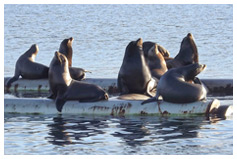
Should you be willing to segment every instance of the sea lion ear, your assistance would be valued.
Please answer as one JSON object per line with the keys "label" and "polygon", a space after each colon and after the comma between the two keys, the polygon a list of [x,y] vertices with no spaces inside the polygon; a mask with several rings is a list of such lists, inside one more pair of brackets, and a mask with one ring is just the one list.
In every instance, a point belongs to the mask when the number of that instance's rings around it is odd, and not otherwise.
{"label": "sea lion ear", "polygon": [[142,39],[143,38],[139,38],[136,42],[137,46],[142,47],[143,42]]}

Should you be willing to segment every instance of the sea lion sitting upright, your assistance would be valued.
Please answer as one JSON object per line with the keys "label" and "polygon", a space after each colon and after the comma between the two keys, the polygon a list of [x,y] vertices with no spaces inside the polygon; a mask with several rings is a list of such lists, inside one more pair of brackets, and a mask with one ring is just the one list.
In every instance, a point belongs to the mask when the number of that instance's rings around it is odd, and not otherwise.
{"label": "sea lion sitting upright", "polygon": [[35,62],[35,58],[39,50],[38,46],[35,44],[34,44],[30,47],[31,48],[24,53],[24,54],[19,57],[15,65],[15,73],[13,77],[8,80],[6,84],[7,88],[9,88],[13,82],[14,82],[19,79],[19,76],[22,76],[22,78],[27,79],[37,79],[48,78],[48,72],[49,68],[46,66],[42,64],[38,63]]}
{"label": "sea lion sitting upright", "polygon": [[134,41],[130,42],[126,48],[124,58],[119,72],[117,81],[118,85],[118,89],[120,90],[121,95],[124,94],[134,93],[145,94],[151,96],[152,96],[151,91],[152,90],[156,87],[157,83],[151,76],[150,70],[149,69],[145,61],[145,60],[142,48],[142,39],[140,38],[136,41]]}
{"label": "sea lion sitting upright", "polygon": [[156,78],[159,79],[160,79],[163,74],[168,71],[165,60],[163,56],[159,51],[158,49],[158,45],[156,44],[154,44],[150,49],[148,52],[147,59],[147,63],[151,72],[151,75]]}
{"label": "sea lion sitting upright", "polygon": [[72,45],[74,39],[73,38],[73,37],[68,38],[70,39],[65,39],[61,42],[59,50],[59,52],[63,54],[67,57],[68,61],[68,66],[71,67],[72,65],[72,56],[73,52]]}
{"label": "sea lion sitting upright", "polygon": [[68,61],[69,64],[68,64],[71,77],[76,80],[81,80],[85,78],[85,73],[87,72],[91,72],[86,70],[85,70],[81,68],[73,67],[72,66],[72,57],[73,53],[72,44],[74,39],[73,38],[73,37],[68,38],[70,39],[65,39],[61,42],[59,50],[59,52],[63,54],[67,57]]}
{"label": "sea lion sitting upright", "polygon": [[179,67],[199,62],[198,57],[198,52],[197,47],[195,43],[193,35],[190,33],[188,33],[186,37],[184,37],[181,43],[180,50],[178,54],[177,54],[173,60],[170,60],[166,61],[168,69],[173,68]]}
{"label": "sea lion sitting upright", "polygon": [[188,81],[194,80],[196,75],[197,75],[205,69],[206,65],[201,65],[197,63],[175,68],[173,68],[169,70],[161,77],[157,87],[157,92],[156,97],[151,98],[141,103],[143,104],[148,103],[153,101],[157,101],[159,96],[162,96],[163,100],[168,102],[177,103],[188,103],[198,101],[206,98],[206,94],[207,92],[205,88],[202,84],[189,83]]}
{"label": "sea lion sitting upright", "polygon": [[109,97],[107,93],[100,87],[96,85],[83,82],[75,80],[72,79],[70,75],[68,65],[68,61],[66,57],[62,54],[58,52],[55,52],[55,55],[50,64],[49,71],[49,84],[52,94],[56,99],[55,101],[57,110],[61,113],[63,106],[67,100],[77,100],[80,102],[93,102],[101,100],[107,100]]}

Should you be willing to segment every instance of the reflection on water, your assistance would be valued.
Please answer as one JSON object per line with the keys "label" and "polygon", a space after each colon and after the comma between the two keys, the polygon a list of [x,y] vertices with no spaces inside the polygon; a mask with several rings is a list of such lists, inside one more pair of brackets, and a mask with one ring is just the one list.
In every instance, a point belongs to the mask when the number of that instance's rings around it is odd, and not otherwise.
{"label": "reflection on water", "polygon": [[[52,116],[41,115],[37,116],[26,115],[22,116],[11,114],[5,114],[5,154],[92,154],[177,154],[232,154],[233,145],[232,120],[223,120],[219,118],[207,118],[203,116],[182,117],[134,116],[119,117],[103,116],[62,115]],[[45,145],[46,149],[39,152],[37,147],[41,145]],[[21,149],[12,150],[24,143],[25,147]],[[223,144],[227,147],[224,151],[218,151],[222,148]],[[8,140],[15,136],[15,141]],[[55,152],[55,147],[59,148],[58,146],[62,147]],[[29,146],[32,144],[37,144],[33,147]],[[80,151],[75,150],[80,147]],[[73,145],[74,149],[70,149]],[[170,148],[174,149],[171,152]]]}
{"label": "reflection on water", "polygon": [[50,131],[49,132],[49,137],[45,138],[51,143],[57,145],[77,144],[83,144],[82,139],[85,138],[98,135],[99,134],[103,134],[105,133],[101,130],[95,128],[106,128],[106,124],[105,126],[102,121],[98,120],[92,120],[82,118],[84,117],[79,118],[75,116],[76,118],[77,119],[65,118],[64,118],[59,115],[59,116],[53,118],[53,123],[48,125]]}

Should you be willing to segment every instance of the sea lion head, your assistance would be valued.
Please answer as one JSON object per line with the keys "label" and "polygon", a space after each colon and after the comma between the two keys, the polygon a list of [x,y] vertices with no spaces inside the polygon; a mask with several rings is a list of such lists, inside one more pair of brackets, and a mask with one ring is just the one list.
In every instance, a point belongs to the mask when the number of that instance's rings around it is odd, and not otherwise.
{"label": "sea lion head", "polygon": [[143,42],[142,38],[140,38],[134,43],[140,48],[142,48]]}
{"label": "sea lion head", "polygon": [[65,39],[61,42],[60,46],[63,46],[72,47],[72,43],[74,39],[72,38],[74,37],[69,37],[71,38]]}
{"label": "sea lion head", "polygon": [[167,70],[167,66],[164,58],[162,54],[161,53],[158,48],[159,46],[156,44],[154,44],[149,50],[148,52],[147,63],[154,77],[155,76],[156,78],[160,78]]}
{"label": "sea lion head", "polygon": [[[52,71],[53,74],[57,74],[57,78],[58,78],[57,80],[63,79],[63,81],[67,84],[65,85],[69,85],[72,79],[70,75],[68,65],[68,61],[65,55],[61,54],[60,52],[56,51],[53,59],[51,62],[50,66],[50,70],[52,69]],[[48,71],[50,72],[51,72],[51,71]]]}
{"label": "sea lion head", "polygon": [[169,57],[170,55],[169,51],[165,49],[165,48],[160,45],[158,45],[158,49],[159,51],[163,56],[164,57]]}
{"label": "sea lion head", "polygon": [[70,39],[65,39],[61,42],[59,50],[59,52],[63,54],[67,57],[70,68],[72,65],[72,56],[73,52],[72,45],[73,39],[74,41],[73,37],[68,38]]}
{"label": "sea lion head", "polygon": [[31,58],[32,61],[34,61],[36,56],[38,53],[39,49],[37,44],[33,44],[29,49],[30,50],[27,50],[24,54],[24,56],[26,56],[30,58]]}
{"label": "sea lion head", "polygon": [[33,44],[30,49],[33,54],[37,54],[39,50],[38,45],[37,44]]}
{"label": "sea lion head", "polygon": [[160,52],[163,56],[164,57],[169,57],[170,55],[170,53],[168,51],[164,52],[163,52],[159,50]]}
{"label": "sea lion head", "polygon": [[67,39],[67,45],[68,47],[72,47],[72,43],[74,39],[72,38],[74,37],[69,37],[71,38]]}
{"label": "sea lion head", "polygon": [[158,51],[158,47],[157,44],[155,44],[149,49],[148,54],[148,58],[151,59],[152,59],[160,54],[161,54],[159,50]]}
{"label": "sea lion head", "polygon": [[183,69],[183,74],[186,82],[187,81],[194,80],[194,78],[206,68],[206,65],[204,64],[194,63],[196,64],[192,64],[179,68],[182,69]]}
{"label": "sea lion head", "polygon": [[142,38],[139,38],[139,39],[135,41],[131,41],[126,48],[125,55],[127,57],[129,57],[138,54],[136,53],[141,53],[143,54],[142,46],[143,44]]}
{"label": "sea lion head", "polygon": [[37,54],[39,50],[38,45],[36,44],[34,44],[30,46],[32,47],[28,48],[30,49],[26,51],[26,54],[33,55],[33,54],[36,55],[37,55]]}
{"label": "sea lion head", "polygon": [[181,52],[192,53],[192,58],[194,63],[198,63],[199,61],[198,56],[198,52],[197,47],[195,43],[193,35],[190,33],[188,33],[186,37],[185,36],[181,43],[180,53]]}
{"label": "sea lion head", "polygon": [[54,65],[60,65],[60,66],[68,68],[68,61],[65,55],[61,54],[60,52],[56,51],[55,54],[54,58],[56,59]]}

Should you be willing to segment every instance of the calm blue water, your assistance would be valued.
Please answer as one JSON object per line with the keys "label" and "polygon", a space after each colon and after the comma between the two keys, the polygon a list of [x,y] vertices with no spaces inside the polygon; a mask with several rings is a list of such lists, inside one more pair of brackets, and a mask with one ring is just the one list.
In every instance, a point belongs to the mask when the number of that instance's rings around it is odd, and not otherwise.
{"label": "calm blue water", "polygon": [[[63,39],[73,36],[74,40],[73,47],[74,51],[73,58],[73,66],[82,67],[93,72],[86,76],[91,78],[100,77],[116,78],[121,65],[126,45],[131,41],[141,37],[145,41],[156,41],[170,51],[173,58],[179,50],[182,39],[190,32],[194,35],[199,52],[200,63],[207,65],[207,69],[198,76],[202,78],[233,78],[233,5],[228,5],[4,5],[4,77],[14,75],[15,63],[19,56],[27,50],[32,44],[37,43],[40,50],[35,61],[48,65]],[[4,114],[4,154],[126,154],[174,154],[217,155],[224,154],[229,155],[233,154],[233,117],[226,119],[198,117],[173,117],[139,116],[114,117],[108,116],[70,116],[44,115]],[[232,104],[232,99],[226,103]]]}
{"label": "calm blue water", "polygon": [[174,155],[178,154],[189,155],[218,155],[222,154],[229,155],[233,154],[233,141],[233,120],[229,119],[223,120],[219,118],[212,118],[208,119],[205,117],[168,117],[146,116],[130,116],[122,117],[100,116],[84,116],[66,115],[60,116],[20,115],[15,115],[5,114],[5,121],[4,125],[5,129],[5,154],[16,154],[20,155],[27,154],[38,155],[40,154],[44,155],[71,154],[69,155],[78,154],[83,155],[96,154],[131,155],[135,154],[158,155]]}

